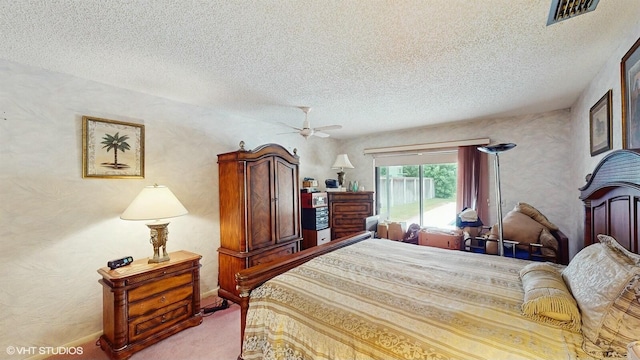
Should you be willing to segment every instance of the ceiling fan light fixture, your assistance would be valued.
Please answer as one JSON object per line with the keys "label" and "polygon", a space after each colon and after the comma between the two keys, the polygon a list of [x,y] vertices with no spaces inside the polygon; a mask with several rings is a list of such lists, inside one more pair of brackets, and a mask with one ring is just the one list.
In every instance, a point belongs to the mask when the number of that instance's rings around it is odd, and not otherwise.
{"label": "ceiling fan light fixture", "polygon": [[311,109],[310,107],[302,106],[297,107],[305,113],[305,117],[302,128],[294,127],[284,123],[280,122],[283,125],[296,130],[295,132],[307,139],[312,136],[324,138],[331,136],[323,131],[328,130],[334,130],[343,128],[341,125],[332,125],[312,128],[308,119],[308,113]]}
{"label": "ceiling fan light fixture", "polygon": [[567,19],[595,10],[599,1],[600,0],[552,0],[547,23],[548,26]]}

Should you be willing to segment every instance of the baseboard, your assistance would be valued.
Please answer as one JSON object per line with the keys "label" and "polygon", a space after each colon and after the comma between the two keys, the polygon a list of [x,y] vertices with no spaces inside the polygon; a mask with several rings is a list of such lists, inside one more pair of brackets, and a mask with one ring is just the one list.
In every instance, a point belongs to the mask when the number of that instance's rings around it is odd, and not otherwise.
{"label": "baseboard", "polygon": [[216,288],[211,290],[204,293],[201,293],[201,299],[212,296],[217,296],[219,291],[220,287],[216,287]]}
{"label": "baseboard", "polygon": [[[61,348],[65,348],[78,347],[83,345],[89,342],[97,341],[104,332],[100,331],[95,333],[94,333],[75,340],[66,344],[59,346]],[[201,294],[201,299],[212,296],[217,296],[219,288],[220,287],[216,287],[216,288]],[[40,360],[45,359],[51,356],[51,354],[40,354],[24,359],[27,360]]]}

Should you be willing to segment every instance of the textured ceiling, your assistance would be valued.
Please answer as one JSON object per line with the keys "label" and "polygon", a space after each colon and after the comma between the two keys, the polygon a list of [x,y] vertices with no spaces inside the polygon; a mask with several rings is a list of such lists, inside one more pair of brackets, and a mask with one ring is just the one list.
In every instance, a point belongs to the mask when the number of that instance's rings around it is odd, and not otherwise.
{"label": "textured ceiling", "polygon": [[310,106],[309,120],[314,127],[341,123],[344,129],[331,132],[334,137],[343,138],[374,132],[489,117],[542,112],[569,107],[619,45],[619,37],[640,21],[640,0],[601,0],[595,11],[546,27],[551,0],[410,0],[296,0],[248,1],[142,0],[136,1],[0,0],[0,58],[43,68],[188,103],[214,108],[220,113],[266,121],[278,128],[278,121],[300,127],[305,116],[297,106]]}

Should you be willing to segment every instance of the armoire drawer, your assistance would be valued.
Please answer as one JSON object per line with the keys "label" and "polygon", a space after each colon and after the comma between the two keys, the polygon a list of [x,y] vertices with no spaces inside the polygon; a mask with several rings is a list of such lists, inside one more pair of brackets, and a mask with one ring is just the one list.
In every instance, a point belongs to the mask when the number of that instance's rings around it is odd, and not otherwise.
{"label": "armoire drawer", "polygon": [[250,260],[250,266],[253,266],[268,262],[276,259],[296,252],[297,250],[298,242],[293,242],[281,247],[279,247],[251,257]]}

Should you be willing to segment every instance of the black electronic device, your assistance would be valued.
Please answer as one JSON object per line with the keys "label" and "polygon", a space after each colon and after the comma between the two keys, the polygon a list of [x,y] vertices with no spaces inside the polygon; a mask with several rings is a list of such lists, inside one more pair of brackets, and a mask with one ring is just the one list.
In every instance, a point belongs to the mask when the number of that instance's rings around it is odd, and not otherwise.
{"label": "black electronic device", "polygon": [[325,182],[326,187],[329,188],[337,188],[339,187],[339,183],[338,180],[334,179],[326,179]]}
{"label": "black electronic device", "polygon": [[114,260],[108,261],[107,265],[111,270],[118,268],[128,265],[132,262],[133,262],[133,258],[130,256],[128,256],[123,258]]}

